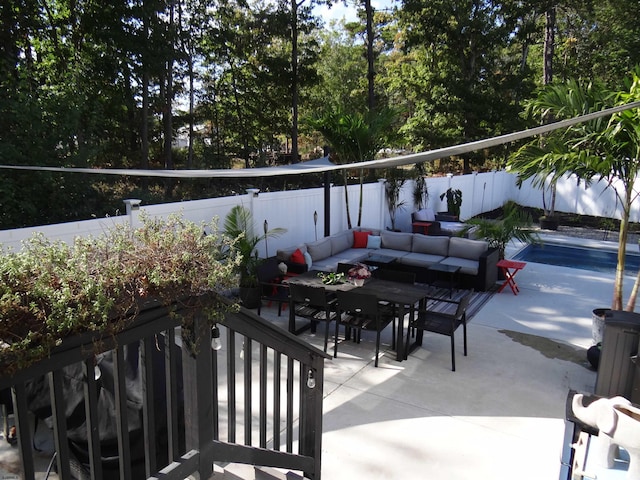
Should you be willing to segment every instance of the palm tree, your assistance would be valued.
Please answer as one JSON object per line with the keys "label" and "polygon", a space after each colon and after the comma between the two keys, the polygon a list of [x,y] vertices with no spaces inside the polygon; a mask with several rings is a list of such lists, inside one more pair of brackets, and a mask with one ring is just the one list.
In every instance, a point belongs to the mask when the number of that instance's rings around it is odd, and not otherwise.
{"label": "palm tree", "polygon": [[499,258],[504,260],[506,245],[513,239],[527,243],[538,242],[539,239],[537,233],[531,228],[532,224],[532,219],[530,215],[521,209],[513,202],[507,202],[503,207],[503,212],[501,218],[497,219],[487,219],[481,218],[469,219],[466,223],[477,228],[477,235],[487,240],[490,248],[497,248],[499,252]]}
{"label": "palm tree", "polygon": [[[312,128],[320,132],[330,145],[340,163],[354,163],[369,160],[373,160],[376,153],[391,141],[391,126],[398,115],[394,110],[387,108],[371,113],[347,112],[343,109],[339,109],[322,112],[306,119],[306,123]],[[343,169],[344,191],[348,228],[352,228],[348,194],[348,171]],[[357,225],[360,226],[362,218],[364,170],[360,169],[359,175],[360,189],[359,207]]]}
{"label": "palm tree", "polygon": [[[626,250],[631,206],[638,196],[633,187],[640,170],[640,108],[632,108],[613,114],[608,121],[604,117],[570,127],[563,131],[556,131],[552,138],[545,138],[545,143],[536,150],[529,143],[529,158],[516,156],[509,161],[510,166],[519,172],[523,180],[537,176],[554,181],[565,175],[575,175],[579,180],[589,184],[593,181],[604,181],[610,187],[618,180],[624,187],[620,190],[613,188],[622,210],[618,239],[618,256],[612,303],[612,309],[621,311]],[[584,84],[574,81],[559,85],[547,86],[540,91],[538,97],[530,102],[529,108],[541,118],[549,114],[558,120],[598,111],[608,107],[627,104],[640,99],[640,68],[636,68],[626,82],[629,91],[611,91],[599,84]],[[640,283],[640,271],[638,275],[625,310],[633,311]]]}
{"label": "palm tree", "polygon": [[240,278],[240,287],[251,287],[256,286],[258,282],[256,270],[260,262],[256,248],[260,242],[269,238],[276,237],[286,232],[286,229],[280,228],[271,229],[259,234],[254,222],[252,212],[242,205],[236,205],[229,212],[224,220],[223,231],[226,236],[234,241],[234,250],[238,252],[242,258],[239,264],[238,271]]}

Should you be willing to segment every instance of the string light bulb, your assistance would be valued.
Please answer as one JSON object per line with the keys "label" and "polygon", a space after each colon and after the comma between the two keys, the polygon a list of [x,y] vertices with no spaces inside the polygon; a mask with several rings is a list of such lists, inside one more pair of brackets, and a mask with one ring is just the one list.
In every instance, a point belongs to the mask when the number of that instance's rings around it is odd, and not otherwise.
{"label": "string light bulb", "polygon": [[211,348],[215,351],[219,351],[222,347],[222,343],[220,339],[220,331],[217,325],[214,325],[213,329],[212,327],[212,331]]}
{"label": "string light bulb", "polygon": [[315,374],[313,369],[309,369],[308,372],[307,378],[307,382],[306,383],[308,388],[311,389],[315,388],[316,384]]}

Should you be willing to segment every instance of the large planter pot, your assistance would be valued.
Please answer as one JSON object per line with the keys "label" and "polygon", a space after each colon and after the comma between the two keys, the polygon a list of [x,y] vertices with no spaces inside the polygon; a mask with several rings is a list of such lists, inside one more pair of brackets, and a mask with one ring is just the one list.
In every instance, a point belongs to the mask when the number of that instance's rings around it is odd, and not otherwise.
{"label": "large planter pot", "polygon": [[257,308],[261,299],[261,289],[259,285],[254,287],[240,287],[239,292],[240,299],[243,307],[250,309]]}
{"label": "large planter pot", "polygon": [[593,344],[596,345],[602,342],[605,323],[605,319],[606,313],[611,310],[608,308],[597,308],[592,311],[592,336]]}
{"label": "large planter pot", "polygon": [[540,226],[541,229],[550,230],[557,230],[559,225],[559,219],[556,217],[544,217],[544,216],[539,218],[539,222]]}
{"label": "large planter pot", "polygon": [[458,222],[459,220],[459,216],[449,212],[438,212],[437,216],[437,220],[440,221]]}

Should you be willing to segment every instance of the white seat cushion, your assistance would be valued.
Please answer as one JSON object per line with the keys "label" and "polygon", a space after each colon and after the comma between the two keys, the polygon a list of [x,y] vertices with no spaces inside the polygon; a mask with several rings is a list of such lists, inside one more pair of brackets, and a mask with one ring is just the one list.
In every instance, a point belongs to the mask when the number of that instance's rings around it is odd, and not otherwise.
{"label": "white seat cushion", "polygon": [[435,221],[435,213],[432,208],[425,208],[423,209],[418,211],[414,213],[414,221],[430,222]]}

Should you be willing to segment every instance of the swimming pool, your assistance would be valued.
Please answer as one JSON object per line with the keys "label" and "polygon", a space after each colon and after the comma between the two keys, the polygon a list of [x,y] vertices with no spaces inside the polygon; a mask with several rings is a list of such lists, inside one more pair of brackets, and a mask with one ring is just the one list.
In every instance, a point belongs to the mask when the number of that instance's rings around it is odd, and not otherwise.
{"label": "swimming pool", "polygon": [[[521,261],[538,263],[610,273],[615,273],[617,261],[617,252],[612,250],[589,248],[577,246],[569,246],[547,243],[543,244],[530,244],[520,251],[513,259]],[[625,271],[631,275],[636,275],[640,266],[640,255],[627,252],[625,266]]]}

